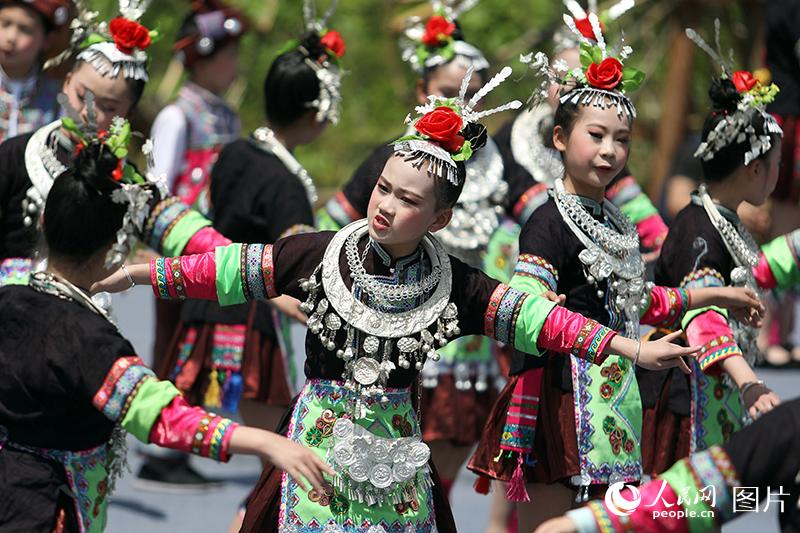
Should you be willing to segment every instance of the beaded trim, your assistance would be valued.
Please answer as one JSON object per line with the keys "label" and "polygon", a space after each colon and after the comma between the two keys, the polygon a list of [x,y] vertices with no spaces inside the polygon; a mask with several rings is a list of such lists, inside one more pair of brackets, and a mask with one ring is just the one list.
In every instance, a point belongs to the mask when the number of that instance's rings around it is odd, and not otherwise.
{"label": "beaded trim", "polygon": [[725,286],[725,281],[722,275],[715,269],[705,267],[691,272],[684,277],[680,283],[680,286],[689,289],[709,287],[721,287]]}
{"label": "beaded trim", "polygon": [[170,259],[170,265],[172,284],[177,298],[182,300],[187,298],[181,267],[181,262],[179,257]]}
{"label": "beaded trim", "polygon": [[492,293],[485,312],[484,323],[484,329],[486,337],[496,338],[496,318],[500,303],[505,295],[505,294],[511,287],[505,284],[499,283]]}
{"label": "beaded trim", "polygon": [[192,445],[192,453],[199,455],[204,455],[202,452],[203,444],[205,437],[209,430],[212,420],[213,414],[209,414],[201,419],[194,434]]}
{"label": "beaded trim", "polygon": [[557,269],[547,261],[539,256],[528,254],[520,254],[515,269],[515,275],[535,278],[543,283],[549,290],[556,291],[559,274]]}
{"label": "beaded trim", "polygon": [[614,533],[615,531],[612,521],[605,507],[601,501],[593,501],[588,502],[588,506],[594,516],[599,533]]}
{"label": "beaded trim", "polygon": [[273,245],[265,245],[262,255],[261,267],[263,279],[264,289],[268,298],[273,298],[278,296],[278,292],[275,286],[274,270]]}

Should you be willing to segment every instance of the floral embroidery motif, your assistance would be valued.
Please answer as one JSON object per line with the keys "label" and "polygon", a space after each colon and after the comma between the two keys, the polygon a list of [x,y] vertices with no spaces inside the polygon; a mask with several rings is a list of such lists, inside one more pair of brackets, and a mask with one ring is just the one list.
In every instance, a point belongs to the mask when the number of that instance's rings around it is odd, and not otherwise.
{"label": "floral embroidery motif", "polygon": [[[323,441],[323,439],[329,438],[333,433],[333,428],[335,423],[338,418],[351,418],[350,414],[344,413],[336,414],[332,409],[325,409],[320,416],[316,420],[315,425],[307,430],[304,438],[308,445],[314,447],[319,446]],[[395,418],[400,417],[397,414]]]}
{"label": "floral embroidery motif", "polygon": [[635,444],[634,440],[629,438],[628,433],[625,429],[619,427],[615,418],[611,416],[606,416],[603,422],[603,430],[605,434],[607,434],[614,454],[619,455],[623,449],[627,454],[631,454],[635,449]]}
{"label": "floral embroidery motif", "polygon": [[323,493],[321,493],[315,489],[311,489],[308,493],[308,497],[309,501],[316,503],[321,506],[325,507],[329,506],[333,514],[338,515],[345,515],[348,511],[350,507],[349,501],[342,495],[337,493],[333,487],[328,486]]}

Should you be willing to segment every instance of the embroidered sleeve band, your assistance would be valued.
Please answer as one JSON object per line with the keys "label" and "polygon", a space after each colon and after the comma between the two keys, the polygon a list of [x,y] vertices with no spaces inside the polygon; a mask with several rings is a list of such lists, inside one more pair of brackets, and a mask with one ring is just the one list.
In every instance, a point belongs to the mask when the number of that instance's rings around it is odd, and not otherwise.
{"label": "embroidered sleeve band", "polygon": [[560,306],[554,306],[550,312],[542,329],[542,333],[538,340],[539,345],[542,349],[575,355],[598,365],[602,364],[606,357],[603,353],[608,343],[616,334],[613,330]]}
{"label": "embroidered sleeve band", "polygon": [[325,204],[325,211],[335,224],[336,227],[325,229],[339,229],[356,220],[364,218],[353,206],[342,191],[340,191]]}
{"label": "embroidered sleeve band", "polygon": [[216,300],[216,269],[215,256],[213,252],[208,253],[170,258],[157,258],[150,261],[151,282],[155,295],[162,299],[183,299],[188,298],[199,299]]}
{"label": "embroidered sleeve band", "polygon": [[228,419],[211,414],[199,407],[190,406],[182,396],[176,396],[169,404],[162,409],[160,415],[150,431],[148,441],[160,446],[198,455],[225,462],[229,459],[228,444],[230,437],[237,425]]}
{"label": "embroidered sleeve band", "polygon": [[650,294],[650,303],[640,318],[641,323],[659,327],[670,328],[680,321],[688,309],[690,301],[689,290],[681,288],[670,288],[655,286]]}
{"label": "embroidered sleeve band", "polygon": [[535,210],[542,205],[547,202],[548,196],[547,189],[547,185],[542,183],[537,183],[524,192],[519,198],[512,209],[512,215],[517,222],[522,225],[527,221]]}
{"label": "embroidered sleeve band", "polygon": [[176,256],[182,254],[188,243],[195,234],[202,229],[211,226],[211,222],[175,197],[169,197],[155,206],[145,226],[144,239],[148,246],[166,256]]}
{"label": "embroidered sleeve band", "polygon": [[711,504],[722,523],[730,521],[734,518],[731,487],[739,485],[735,471],[726,452],[718,446],[714,446],[708,450],[694,454],[688,458],[688,467],[694,479],[695,486],[711,500]]}
{"label": "embroidered sleeve band", "polygon": [[[792,233],[779,237],[768,243],[762,249],[763,253],[762,264],[765,259],[770,271],[778,287],[788,289],[797,286],[800,282],[800,270],[798,267],[798,252],[800,252],[800,230],[795,230]],[[761,282],[757,273],[757,279],[759,279],[759,286]],[[760,263],[758,269],[763,268]]]}
{"label": "embroidered sleeve band", "polygon": [[710,287],[721,287],[725,286],[725,281],[722,275],[717,270],[705,267],[694,271],[686,275],[681,282],[680,286],[687,289]]}
{"label": "embroidered sleeve band", "polygon": [[316,231],[315,228],[306,224],[294,224],[285,230],[280,234],[279,238],[282,238],[294,235],[313,232]]}
{"label": "embroidered sleeve band", "polygon": [[691,531],[716,531],[719,527],[711,507],[705,499],[700,497],[703,487],[698,487],[696,479],[691,466],[690,458],[684,458],[662,474],[661,478],[668,483],[676,494],[693,491],[690,497],[680,499],[687,516],[692,516],[691,523]]}
{"label": "embroidered sleeve band", "polygon": [[706,310],[692,320],[685,329],[689,344],[695,346],[702,346],[697,361],[703,371],[710,374],[718,374],[721,368],[716,365],[727,358],[743,354],[734,340],[734,337],[726,318],[714,310]]}
{"label": "embroidered sleeve band", "polygon": [[121,357],[113,364],[100,388],[95,394],[92,401],[94,407],[112,421],[117,422],[124,417],[144,380],[155,378],[154,373],[138,356]]}
{"label": "embroidered sleeve band", "polygon": [[515,346],[516,325],[524,303],[528,295],[505,284],[498,284],[492,294],[485,313],[485,334],[489,337],[511,346]]}
{"label": "embroidered sleeve band", "polygon": [[542,284],[545,290],[556,291],[558,279],[558,271],[548,262],[544,259],[538,256],[530,254],[520,254],[515,268],[514,275],[522,277],[532,278]]}

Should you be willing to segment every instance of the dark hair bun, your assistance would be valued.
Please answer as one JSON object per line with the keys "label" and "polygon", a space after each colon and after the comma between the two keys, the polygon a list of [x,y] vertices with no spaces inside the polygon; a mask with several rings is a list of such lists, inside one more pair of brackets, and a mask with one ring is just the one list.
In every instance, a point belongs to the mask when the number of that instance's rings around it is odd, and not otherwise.
{"label": "dark hair bun", "polygon": [[461,134],[466,140],[470,141],[471,147],[474,153],[486,145],[488,137],[488,135],[486,127],[478,123],[467,123],[467,125],[462,129]]}
{"label": "dark hair bun", "polygon": [[309,31],[300,38],[300,46],[306,50],[308,58],[314,61],[318,60],[323,56],[327,56],[327,51],[321,42],[321,38],[315,31]]}
{"label": "dark hair bun", "polygon": [[713,111],[723,111],[734,112],[736,109],[741,97],[735,86],[731,80],[726,78],[714,78],[708,92],[712,105]]}
{"label": "dark hair bun", "polygon": [[72,159],[72,174],[76,181],[82,182],[88,187],[104,194],[109,194],[120,185],[112,179],[112,173],[117,168],[119,160],[106,146],[96,141],[86,146]]}

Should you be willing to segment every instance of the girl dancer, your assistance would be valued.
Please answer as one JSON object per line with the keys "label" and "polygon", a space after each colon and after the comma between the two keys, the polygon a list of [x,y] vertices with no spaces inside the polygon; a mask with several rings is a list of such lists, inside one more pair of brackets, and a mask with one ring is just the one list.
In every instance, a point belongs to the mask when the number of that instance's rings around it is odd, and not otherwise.
{"label": "girl dancer", "polygon": [[[663,288],[646,283],[636,228],[614,205],[604,199],[607,186],[626,164],[635,109],[627,94],[637,88],[645,74],[622,63],[632,51],[626,46],[617,55],[605,46],[597,16],[590,14],[596,44],[585,39],[581,49],[582,69],[564,71],[564,64],[554,62],[552,70],[545,54],[537,53],[532,67],[546,78],[533,99],[546,98],[548,85],[554,83],[571,88],[561,95],[554,119],[553,144],[561,152],[565,171],[545,205],[536,210],[521,231],[520,256],[511,285],[536,295],[549,290],[566,296],[566,307],[605,323],[632,339],[638,337],[640,324],[674,324],[689,309],[701,307],[718,298],[727,299],[723,293]],[[602,366],[593,366],[575,357],[568,361],[557,355],[536,359],[517,354],[512,365],[512,378],[494,408],[481,443],[469,467],[482,474],[509,482],[508,499],[524,502],[530,500],[523,483],[530,482],[534,504],[519,506],[520,531],[529,531],[548,517],[556,516],[569,509],[577,495],[578,502],[618,481],[637,482],[642,474],[640,447],[642,409],[636,379],[630,364],[623,358],[609,357]]]}

